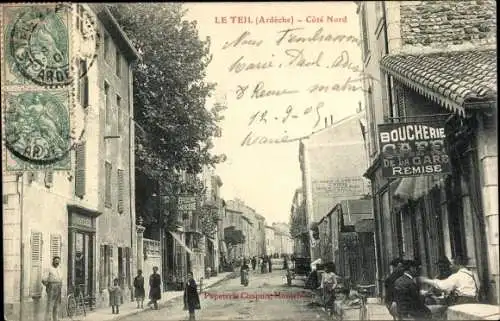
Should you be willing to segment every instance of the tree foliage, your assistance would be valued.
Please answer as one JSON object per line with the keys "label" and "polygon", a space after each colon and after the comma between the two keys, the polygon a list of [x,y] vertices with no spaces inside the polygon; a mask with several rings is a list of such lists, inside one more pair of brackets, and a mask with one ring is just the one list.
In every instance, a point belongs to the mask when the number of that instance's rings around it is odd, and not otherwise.
{"label": "tree foliage", "polygon": [[[224,160],[225,155],[215,155],[211,152],[213,137],[220,135],[220,128],[218,123],[221,119],[222,106],[216,105],[210,110],[206,108],[206,100],[213,92],[215,84],[204,81],[207,66],[211,59],[209,49],[210,39],[200,40],[196,23],[185,20],[185,11],[180,3],[148,3],[147,5],[134,3],[118,3],[107,6],[142,57],[133,69],[135,135],[136,196],[136,207],[144,212],[137,215],[148,216],[147,204],[156,201],[149,198],[154,193],[161,195],[173,195],[181,190],[185,191],[191,189],[179,179],[178,172],[200,173],[204,165],[213,165]],[[146,218],[145,222],[154,221]]]}
{"label": "tree foliage", "polygon": [[245,243],[245,237],[241,230],[236,230],[234,226],[232,226],[224,229],[224,241],[225,241],[227,245],[232,246]]}

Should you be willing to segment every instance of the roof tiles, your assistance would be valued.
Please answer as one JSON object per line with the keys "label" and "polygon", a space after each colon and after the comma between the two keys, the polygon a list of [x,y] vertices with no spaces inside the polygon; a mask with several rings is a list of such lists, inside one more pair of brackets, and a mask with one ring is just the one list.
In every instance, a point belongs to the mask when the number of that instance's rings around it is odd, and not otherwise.
{"label": "roof tiles", "polygon": [[488,102],[496,99],[497,91],[497,55],[495,49],[487,50],[459,51],[414,55],[389,55],[382,58],[381,63],[382,68],[396,78],[420,93],[444,105],[453,105],[459,108],[465,108],[468,104],[478,102]]}

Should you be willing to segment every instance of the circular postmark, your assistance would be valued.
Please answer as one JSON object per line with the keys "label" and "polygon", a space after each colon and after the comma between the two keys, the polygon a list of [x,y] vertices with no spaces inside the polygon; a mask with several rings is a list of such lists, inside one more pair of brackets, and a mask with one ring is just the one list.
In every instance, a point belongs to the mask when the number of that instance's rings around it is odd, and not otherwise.
{"label": "circular postmark", "polygon": [[42,165],[49,165],[60,161],[67,157],[71,147],[69,114],[66,106],[68,98],[68,94],[63,92],[52,92],[44,91],[42,92],[32,92],[8,93],[6,99],[5,122],[5,138],[6,146],[12,154],[21,160],[35,164]]}
{"label": "circular postmark", "polygon": [[12,61],[15,65],[18,72],[27,79],[37,84],[44,86],[63,86],[71,83],[70,66],[70,43],[68,26],[65,20],[65,10],[61,10],[61,6],[45,7],[29,6],[23,10],[13,24],[10,35],[10,51]]}
{"label": "circular postmark", "polygon": [[[59,87],[71,85],[75,74],[80,78],[87,74],[88,70],[95,60],[99,43],[96,22],[88,12],[80,9],[81,5],[77,5],[77,9],[73,10],[74,5],[69,4],[59,4],[50,6],[30,6],[25,8],[18,14],[11,27],[9,43],[10,50],[9,61],[16,71],[29,81],[45,87]],[[72,50],[77,54],[71,54],[71,43],[74,37],[69,30],[75,30],[80,36],[79,47]],[[85,68],[80,68],[82,59],[85,61]],[[76,25],[71,23],[76,20]],[[70,29],[70,25],[75,26]]]}

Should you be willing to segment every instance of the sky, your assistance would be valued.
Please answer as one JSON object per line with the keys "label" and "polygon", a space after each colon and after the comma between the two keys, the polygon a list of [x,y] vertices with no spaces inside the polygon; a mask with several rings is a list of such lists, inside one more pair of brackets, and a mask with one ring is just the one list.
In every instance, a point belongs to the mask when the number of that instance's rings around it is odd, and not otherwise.
{"label": "sky", "polygon": [[[200,38],[210,37],[213,59],[208,67],[206,81],[217,83],[215,95],[206,102],[209,107],[216,101],[224,101],[227,107],[223,114],[225,118],[221,123],[222,137],[216,140],[214,152],[227,154],[227,161],[217,166],[216,171],[223,183],[221,194],[225,200],[239,198],[266,218],[267,224],[275,222],[288,222],[294,193],[301,185],[298,139],[325,127],[324,118],[338,120],[355,113],[358,103],[363,100],[362,92],[355,89],[362,86],[357,69],[361,69],[361,51],[359,45],[359,27],[354,2],[291,2],[287,3],[192,3],[186,4],[188,20],[197,20]],[[314,37],[313,41],[303,41]]]}

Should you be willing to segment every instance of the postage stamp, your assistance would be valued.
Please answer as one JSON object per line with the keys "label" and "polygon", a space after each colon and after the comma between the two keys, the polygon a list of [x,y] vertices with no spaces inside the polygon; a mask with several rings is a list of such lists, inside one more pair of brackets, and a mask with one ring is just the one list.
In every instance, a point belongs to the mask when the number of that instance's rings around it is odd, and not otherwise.
{"label": "postage stamp", "polygon": [[25,169],[44,168],[49,168],[64,170],[70,168],[70,154],[71,144],[70,133],[71,129],[69,112],[67,107],[69,103],[69,93],[65,90],[59,91],[4,92],[5,132],[5,145],[8,149],[6,162],[8,171],[16,171]]}
{"label": "postage stamp", "polygon": [[35,84],[47,87],[70,85],[71,81],[70,35],[69,30],[71,11],[65,6],[54,4],[52,5],[42,5],[5,7],[3,11],[4,57],[6,65],[3,85],[14,85]]}

